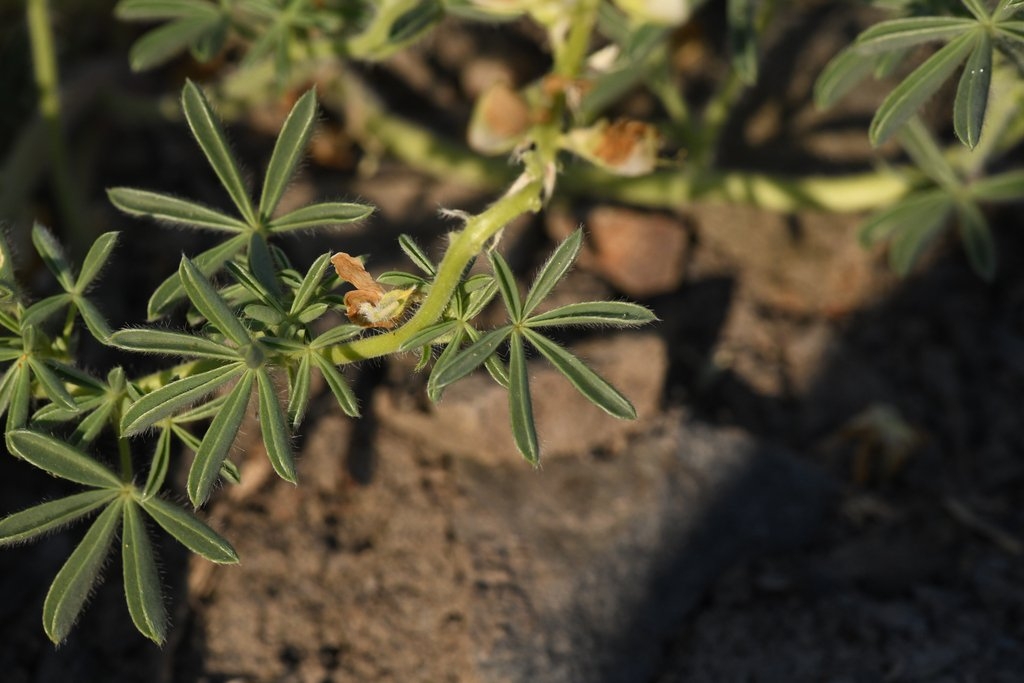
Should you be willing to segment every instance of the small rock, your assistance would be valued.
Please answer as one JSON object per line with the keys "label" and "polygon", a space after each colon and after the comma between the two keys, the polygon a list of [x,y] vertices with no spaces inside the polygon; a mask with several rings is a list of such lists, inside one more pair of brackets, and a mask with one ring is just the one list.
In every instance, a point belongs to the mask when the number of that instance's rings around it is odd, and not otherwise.
{"label": "small rock", "polygon": [[[689,240],[687,232],[681,221],[664,214],[643,212],[619,207],[603,206],[590,210],[583,221],[589,237],[588,243],[581,254],[579,262],[582,267],[598,273],[627,296],[645,298],[673,291],[678,288],[684,279]],[[554,238],[563,239],[579,224],[567,211],[552,210],[548,219],[548,231]]]}
{"label": "small rock", "polygon": [[[571,350],[632,401],[637,410],[639,421],[622,421],[609,416],[580,395],[564,377],[547,362],[531,361],[529,368],[531,394],[543,458],[588,452],[596,449],[617,450],[631,434],[643,428],[644,420],[657,414],[667,362],[665,343],[654,333],[619,335],[573,346]],[[516,463],[520,458],[513,442],[509,421],[507,390],[497,385],[485,372],[481,371],[447,388],[440,404],[430,407],[431,412],[414,412],[402,409],[394,396],[382,391],[375,396],[375,412],[384,425],[445,452],[490,463]]]}

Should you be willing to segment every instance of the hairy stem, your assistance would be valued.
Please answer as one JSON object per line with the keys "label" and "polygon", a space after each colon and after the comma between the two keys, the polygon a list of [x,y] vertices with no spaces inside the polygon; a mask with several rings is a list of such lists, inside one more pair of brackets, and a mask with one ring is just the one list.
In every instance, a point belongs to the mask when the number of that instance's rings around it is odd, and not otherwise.
{"label": "hairy stem", "polygon": [[436,321],[446,309],[467,265],[479,254],[488,240],[514,219],[524,213],[538,211],[541,207],[541,181],[533,178],[520,187],[515,187],[482,213],[469,219],[464,229],[455,236],[439,266],[437,274],[429,293],[412,318],[398,329],[388,333],[364,337],[353,342],[331,347],[328,356],[330,361],[339,365],[359,360],[387,355],[398,351],[406,340]]}

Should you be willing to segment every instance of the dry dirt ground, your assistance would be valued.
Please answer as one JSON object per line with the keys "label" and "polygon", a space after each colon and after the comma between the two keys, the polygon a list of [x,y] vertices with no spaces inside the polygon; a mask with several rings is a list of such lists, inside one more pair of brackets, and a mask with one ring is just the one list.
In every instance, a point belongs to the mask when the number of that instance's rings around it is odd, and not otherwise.
{"label": "dry dirt ground", "polygon": [[[594,231],[581,266],[556,294],[565,300],[636,293],[662,320],[647,330],[613,335],[591,331],[563,339],[633,399],[641,416],[635,423],[617,423],[579,399],[569,385],[539,363],[530,372],[546,460],[538,472],[521,462],[510,443],[503,393],[483,375],[452,387],[438,407],[427,403],[410,358],[364,367],[352,376],[367,417],[353,423],[319,390],[298,447],[300,487],[274,478],[253,430],[237,445],[244,483],[222,491],[205,512],[208,522],[233,541],[243,560],[238,567],[214,567],[167,543],[160,548],[174,624],[170,642],[160,650],[133,632],[120,592],[117,561],[67,644],[56,650],[44,641],[39,621],[44,590],[78,536],[74,531],[0,554],[0,677],[6,682],[527,682],[605,683],[1010,682],[1024,677],[1024,430],[1020,428],[1024,378],[1024,242],[1018,230],[1020,206],[994,216],[1001,263],[994,284],[973,277],[956,245],[942,245],[912,277],[898,282],[854,240],[858,217],[805,212],[788,217],[743,207],[692,205],[675,216],[564,202],[540,219],[511,228],[507,251],[519,273],[528,274],[569,222],[601,223],[609,209],[639,245],[677,244],[658,287],[613,270],[622,259],[657,260],[658,250],[609,259]],[[787,50],[744,105],[721,159],[731,166],[760,168],[782,159],[789,170],[856,167],[867,159],[866,145],[849,131],[862,125],[875,93],[869,92],[831,119],[807,110],[811,73],[850,29],[852,19],[811,1],[775,41],[821,29],[802,51]],[[445,226],[434,216],[437,205],[479,206],[487,197],[386,163],[373,179],[356,181],[341,171],[293,191],[358,195],[382,206],[375,223],[346,242],[358,254],[377,246],[381,268],[395,260],[394,236],[411,231],[437,253]],[[107,162],[107,184],[125,183],[147,165],[151,185],[218,204],[222,200],[186,170],[197,163],[181,130],[168,126],[132,131],[119,159]],[[140,277],[172,268],[189,238],[132,225],[119,255],[133,264],[106,274],[111,319],[141,319]],[[59,486],[5,457],[0,463],[3,513],[61,493]],[[243,131],[239,142],[258,166],[268,141]],[[336,247],[337,239],[290,246],[300,258]]]}

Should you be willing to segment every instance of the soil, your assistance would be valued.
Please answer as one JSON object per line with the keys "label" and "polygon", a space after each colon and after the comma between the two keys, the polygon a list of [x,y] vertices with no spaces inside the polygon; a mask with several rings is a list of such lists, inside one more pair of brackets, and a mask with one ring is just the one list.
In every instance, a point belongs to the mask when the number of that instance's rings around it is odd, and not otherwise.
{"label": "soil", "polygon": [[[882,253],[861,250],[855,238],[859,217],[806,212],[785,216],[745,207],[696,205],[662,216],[617,206],[634,222],[674,220],[686,234],[683,274],[664,277],[671,287],[643,298],[662,322],[633,334],[589,333],[563,339],[633,399],[640,419],[622,424],[591,408],[540,362],[531,368],[545,462],[537,472],[517,458],[508,433],[504,394],[483,375],[454,386],[437,407],[423,399],[423,380],[406,357],[364,367],[352,376],[367,416],[354,423],[318,388],[298,448],[300,487],[275,479],[253,426],[235,447],[244,481],[221,491],[202,514],[242,555],[239,567],[214,567],[165,540],[159,548],[174,628],[162,650],[135,633],[124,606],[116,560],[70,639],[54,650],[39,624],[44,591],[82,529],[0,553],[0,670],[9,682],[122,681],[172,682],[541,681],[598,683],[801,682],[1011,682],[1024,678],[1024,434],[1019,425],[1024,383],[1024,251],[1017,205],[991,215],[1001,264],[992,284],[973,276],[955,240],[940,245],[903,281],[887,273]],[[761,83],[742,102],[719,156],[724,166],[800,173],[863,170],[872,158],[862,131],[884,88],[866,89],[825,115],[808,105],[812,76],[865,17],[829,2],[801,2],[771,34]],[[93,142],[74,146],[97,226],[124,228],[124,241],[98,292],[116,325],[144,320],[146,282],[173,270],[180,252],[199,249],[203,240],[118,216],[102,201],[101,187],[125,184],[158,188],[218,205],[225,204],[182,126],[153,121],[132,125],[83,113]],[[439,254],[448,225],[435,215],[438,205],[479,208],[489,196],[385,161],[371,178],[353,173],[360,151],[341,135],[334,170],[313,163],[290,191],[293,201],[304,196],[359,196],[381,206],[372,223],[355,232],[285,244],[300,264],[330,248],[374,254],[374,268],[399,262],[394,237],[405,231]],[[475,81],[503,62],[524,79],[543,64],[543,52],[510,59],[533,37],[522,29],[475,31],[447,24],[441,37],[409,57],[377,67],[383,89],[408,114],[426,97],[428,118],[442,130],[461,131]],[[1,458],[2,513],[62,494],[61,484],[10,458]],[[505,244],[516,271],[526,275],[545,256],[559,227],[545,217],[511,226]],[[591,257],[556,294],[562,300],[621,296],[620,284]],[[252,169],[261,167],[273,139],[238,122],[233,141]],[[174,69],[136,80],[115,68],[102,71],[117,88],[173,90]],[[604,204],[565,201],[558,210],[584,217]],[[97,77],[97,63],[68,67],[67,80]],[[28,210],[45,215],[50,194],[41,186]],[[96,368],[112,361],[97,347],[86,358]],[[460,44],[473,58],[455,69]]]}

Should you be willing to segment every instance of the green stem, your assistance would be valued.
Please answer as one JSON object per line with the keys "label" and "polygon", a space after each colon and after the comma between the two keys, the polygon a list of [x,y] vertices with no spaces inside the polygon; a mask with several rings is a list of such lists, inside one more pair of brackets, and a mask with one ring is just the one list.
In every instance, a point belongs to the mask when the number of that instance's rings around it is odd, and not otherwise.
{"label": "green stem", "polygon": [[694,169],[688,172],[683,170],[660,171],[643,177],[627,178],[612,176],[595,168],[578,164],[565,171],[560,178],[560,189],[571,195],[600,197],[604,200],[622,202],[641,207],[679,210],[694,202],[742,204],[784,213],[808,209],[842,213],[867,211],[890,205],[921,184],[925,176],[913,169],[891,170],[841,176],[811,176],[788,178],[768,174]]}
{"label": "green stem", "polygon": [[[879,209],[902,197],[921,182],[921,174],[910,168],[898,168],[852,175],[791,177],[735,171],[692,169],[668,169],[640,178],[614,176],[582,163],[566,164],[559,175],[559,191],[573,196],[602,198],[630,203],[638,207],[680,209],[694,201],[742,204],[784,212],[813,209],[841,212],[855,212]],[[407,165],[437,177],[443,177],[483,191],[494,191],[512,182],[514,170],[504,158],[485,158],[456,143],[445,140],[430,130],[388,113],[365,87],[354,78],[348,77],[340,87],[323,89],[324,104],[344,111],[355,135],[369,138]]]}
{"label": "green stem", "polygon": [[438,320],[445,310],[467,266],[480,252],[488,240],[514,219],[524,213],[538,211],[541,207],[542,180],[533,179],[519,187],[515,187],[482,213],[469,219],[464,229],[455,236],[441,263],[429,293],[412,318],[395,331],[362,338],[350,343],[329,348],[328,359],[338,365],[391,354],[399,350],[404,342]]}
{"label": "green stem", "polygon": [[582,0],[577,7],[572,18],[572,22],[567,37],[561,45],[556,45],[556,51],[554,69],[555,74],[571,79],[577,78],[580,74],[588,52],[591,38],[598,14],[599,3],[594,0]]}
{"label": "green stem", "polygon": [[344,49],[349,56],[357,59],[376,60],[387,58],[404,47],[418,36],[413,36],[400,42],[394,42],[391,35],[398,20],[408,13],[415,10],[421,0],[386,0],[379,3],[375,13],[368,26],[363,32],[344,43]]}
{"label": "green stem", "polygon": [[[131,482],[133,475],[133,468],[131,458],[131,450],[129,442],[127,438],[118,438],[118,446],[120,465],[121,477],[124,482]],[[114,429],[118,429],[117,424]]]}
{"label": "green stem", "polygon": [[35,79],[39,93],[39,110],[47,129],[55,192],[61,215],[73,239],[80,242],[84,239],[77,210],[77,196],[68,164],[60,115],[59,83],[56,52],[50,14],[47,0],[27,0],[26,15],[29,31]]}

